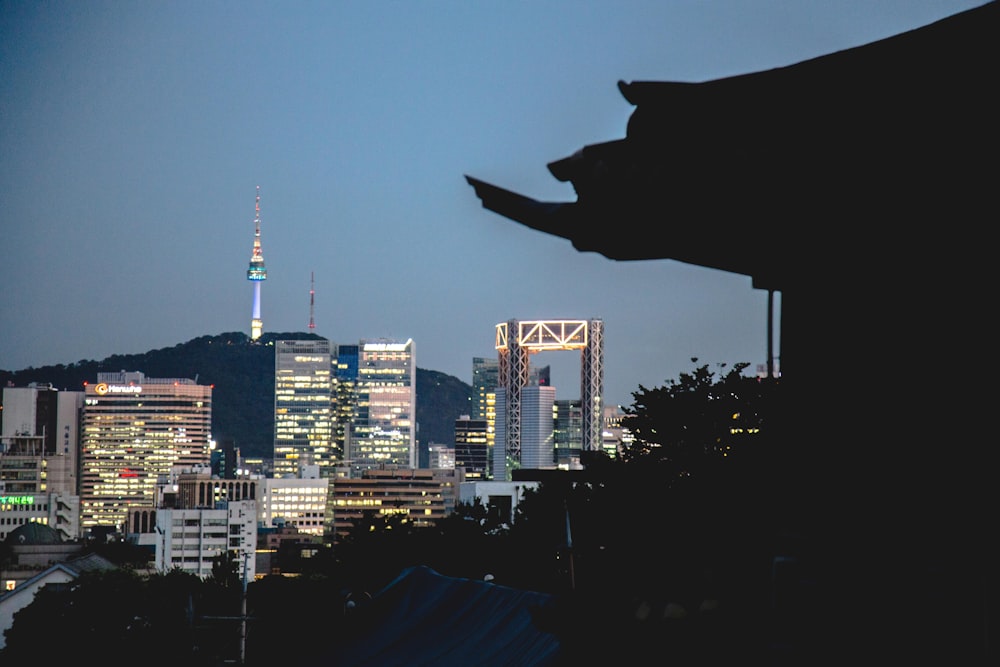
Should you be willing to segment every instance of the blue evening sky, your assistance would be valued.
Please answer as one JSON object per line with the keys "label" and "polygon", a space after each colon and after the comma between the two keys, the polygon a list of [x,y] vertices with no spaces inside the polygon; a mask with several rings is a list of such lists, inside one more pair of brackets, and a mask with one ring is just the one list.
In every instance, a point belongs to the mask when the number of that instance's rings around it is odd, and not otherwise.
{"label": "blue evening sky", "polygon": [[[530,230],[482,208],[464,174],[540,199],[573,201],[572,185],[554,180],[545,166],[587,144],[622,138],[632,108],[617,92],[617,80],[702,81],[783,66],[910,30],[984,3],[978,0],[553,0],[490,2],[476,0],[315,2],[0,0],[0,369],[13,370],[169,347],[199,336],[250,330],[252,288],[245,276],[252,246],[255,190],[260,185],[263,253],[269,276],[262,288],[262,317],[266,332],[308,331],[310,275],[315,274],[315,332],[341,344],[382,337],[415,340],[417,366],[470,380],[473,356],[494,356],[494,325],[509,319],[602,318],[605,323],[605,403],[630,405],[637,386],[657,387],[700,363],[766,362],[766,292],[753,289],[749,277],[668,261],[618,262],[572,249],[571,242]],[[551,365],[558,398],[580,397],[578,352],[539,354],[534,363]],[[845,362],[830,349],[831,365]]]}

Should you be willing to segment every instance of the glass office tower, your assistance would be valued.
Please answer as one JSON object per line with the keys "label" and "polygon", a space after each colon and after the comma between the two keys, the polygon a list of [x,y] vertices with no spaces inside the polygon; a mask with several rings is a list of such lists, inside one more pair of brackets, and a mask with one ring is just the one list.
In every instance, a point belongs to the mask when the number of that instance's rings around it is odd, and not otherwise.
{"label": "glass office tower", "polygon": [[274,477],[301,477],[308,467],[315,466],[324,477],[323,470],[334,463],[333,434],[331,342],[324,339],[275,341],[275,368]]}
{"label": "glass office tower", "polygon": [[359,348],[358,375],[356,390],[357,407],[350,440],[348,457],[352,477],[359,477],[364,470],[380,468],[388,464],[416,468],[416,368],[413,339],[402,342],[384,339],[361,341]]}

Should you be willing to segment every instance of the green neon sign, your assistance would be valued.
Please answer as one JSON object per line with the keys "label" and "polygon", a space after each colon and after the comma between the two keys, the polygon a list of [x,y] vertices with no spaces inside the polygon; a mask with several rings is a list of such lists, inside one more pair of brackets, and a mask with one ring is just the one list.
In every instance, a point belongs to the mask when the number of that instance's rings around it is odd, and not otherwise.
{"label": "green neon sign", "polygon": [[34,496],[28,495],[12,495],[10,496],[0,496],[0,505],[29,505],[34,504]]}

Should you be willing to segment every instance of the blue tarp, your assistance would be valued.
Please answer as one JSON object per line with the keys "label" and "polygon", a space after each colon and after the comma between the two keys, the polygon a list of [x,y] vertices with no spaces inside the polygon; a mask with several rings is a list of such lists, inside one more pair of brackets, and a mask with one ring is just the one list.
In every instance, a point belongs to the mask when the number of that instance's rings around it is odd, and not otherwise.
{"label": "blue tarp", "polygon": [[347,645],[336,647],[326,664],[341,667],[378,667],[430,665],[437,667],[450,666],[555,665],[560,643],[556,637],[537,628],[533,620],[532,611],[551,602],[552,596],[544,593],[520,590],[489,582],[444,576],[427,567],[417,566],[405,570],[368,602],[350,610],[348,621],[356,626],[357,632]]}

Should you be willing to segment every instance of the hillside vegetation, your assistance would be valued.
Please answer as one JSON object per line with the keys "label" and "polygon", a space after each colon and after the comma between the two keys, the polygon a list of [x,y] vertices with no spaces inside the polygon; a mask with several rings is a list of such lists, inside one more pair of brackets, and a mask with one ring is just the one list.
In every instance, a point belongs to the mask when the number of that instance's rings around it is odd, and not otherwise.
{"label": "hillside vegetation", "polygon": [[[245,457],[270,457],[272,452],[274,404],[274,341],[292,339],[322,339],[319,335],[299,332],[265,334],[256,342],[240,331],[211,336],[202,336],[181,344],[140,354],[112,355],[100,361],[87,360],[15,371],[0,370],[0,381],[5,386],[26,386],[31,382],[48,383],[60,390],[81,390],[85,382],[96,382],[98,372],[141,371],[148,377],[165,378],[191,378],[202,384],[213,384],[213,436],[216,440],[233,439]],[[418,437],[422,462],[426,461],[426,448],[429,443],[453,444],[454,420],[470,411],[471,386],[452,376],[432,370],[417,368],[416,379]]]}

